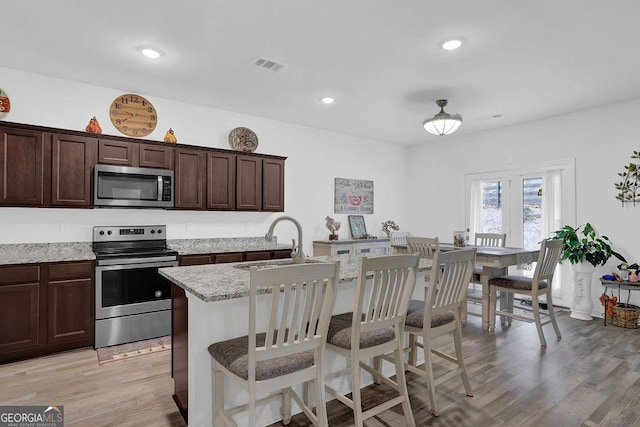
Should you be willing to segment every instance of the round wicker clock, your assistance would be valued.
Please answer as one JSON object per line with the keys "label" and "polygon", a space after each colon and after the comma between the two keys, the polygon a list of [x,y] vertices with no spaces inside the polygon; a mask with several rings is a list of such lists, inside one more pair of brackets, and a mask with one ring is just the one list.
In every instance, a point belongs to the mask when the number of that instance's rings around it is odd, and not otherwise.
{"label": "round wicker clock", "polygon": [[152,133],[156,129],[158,119],[156,110],[152,103],[142,96],[134,94],[125,94],[118,97],[111,103],[109,115],[112,123],[116,129],[127,136],[136,137],[143,137]]}

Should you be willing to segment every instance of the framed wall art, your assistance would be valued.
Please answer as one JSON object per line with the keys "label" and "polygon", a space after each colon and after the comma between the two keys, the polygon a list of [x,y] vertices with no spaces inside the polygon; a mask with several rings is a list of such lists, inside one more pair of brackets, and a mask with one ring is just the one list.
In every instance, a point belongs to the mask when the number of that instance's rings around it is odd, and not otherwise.
{"label": "framed wall art", "polygon": [[374,186],[374,182],[367,180],[350,179],[342,178],[335,178],[334,205],[334,213],[359,214],[373,214]]}
{"label": "framed wall art", "polygon": [[348,218],[350,229],[351,235],[353,239],[360,239],[365,238],[367,234],[366,229],[364,218],[362,215],[349,215]]}

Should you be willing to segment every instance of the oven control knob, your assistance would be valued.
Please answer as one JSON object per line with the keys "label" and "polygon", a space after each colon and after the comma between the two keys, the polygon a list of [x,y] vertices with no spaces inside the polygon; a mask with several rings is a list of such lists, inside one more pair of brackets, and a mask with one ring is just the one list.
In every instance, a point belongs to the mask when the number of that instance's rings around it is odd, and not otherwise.
{"label": "oven control knob", "polygon": [[108,235],[111,235],[112,233],[111,229],[110,231],[109,229],[107,232]]}
{"label": "oven control knob", "polygon": [[151,234],[155,234],[155,230],[152,229],[151,232]]}
{"label": "oven control knob", "polygon": [[160,228],[158,231],[158,234],[161,234],[162,232],[162,231]]}
{"label": "oven control knob", "polygon": [[100,231],[99,233],[101,236],[105,234],[105,232],[104,231]]}
{"label": "oven control knob", "polygon": [[158,290],[156,291],[155,292],[155,297],[158,298],[162,297],[162,291]]}

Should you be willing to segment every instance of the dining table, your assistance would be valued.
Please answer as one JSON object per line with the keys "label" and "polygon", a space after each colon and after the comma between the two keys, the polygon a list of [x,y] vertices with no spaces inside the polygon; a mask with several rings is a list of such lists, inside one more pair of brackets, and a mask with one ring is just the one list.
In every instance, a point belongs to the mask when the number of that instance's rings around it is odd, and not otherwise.
{"label": "dining table", "polygon": [[[495,331],[495,316],[492,317],[489,311],[490,286],[488,282],[492,278],[508,274],[508,268],[512,266],[529,264],[537,261],[539,252],[539,248],[500,247],[495,247],[471,245],[466,245],[462,247],[456,246],[452,243],[440,243],[439,246],[440,251],[458,250],[472,248],[476,248],[476,265],[482,267],[480,275],[480,280],[482,288],[482,330]],[[406,252],[406,247],[393,246],[394,253],[399,253]]]}

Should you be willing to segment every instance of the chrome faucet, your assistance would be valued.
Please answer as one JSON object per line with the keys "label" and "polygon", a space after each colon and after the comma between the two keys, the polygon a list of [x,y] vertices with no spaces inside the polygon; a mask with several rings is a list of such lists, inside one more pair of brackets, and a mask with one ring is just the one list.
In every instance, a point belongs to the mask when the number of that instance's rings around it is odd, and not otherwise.
{"label": "chrome faucet", "polygon": [[287,220],[292,222],[296,226],[298,234],[298,244],[296,247],[296,240],[292,238],[292,249],[291,256],[296,264],[304,264],[304,255],[302,247],[302,229],[300,224],[297,220],[292,217],[288,216],[282,216],[277,218],[272,222],[266,235],[265,236],[265,240],[272,241],[274,228],[276,224],[283,220]]}

